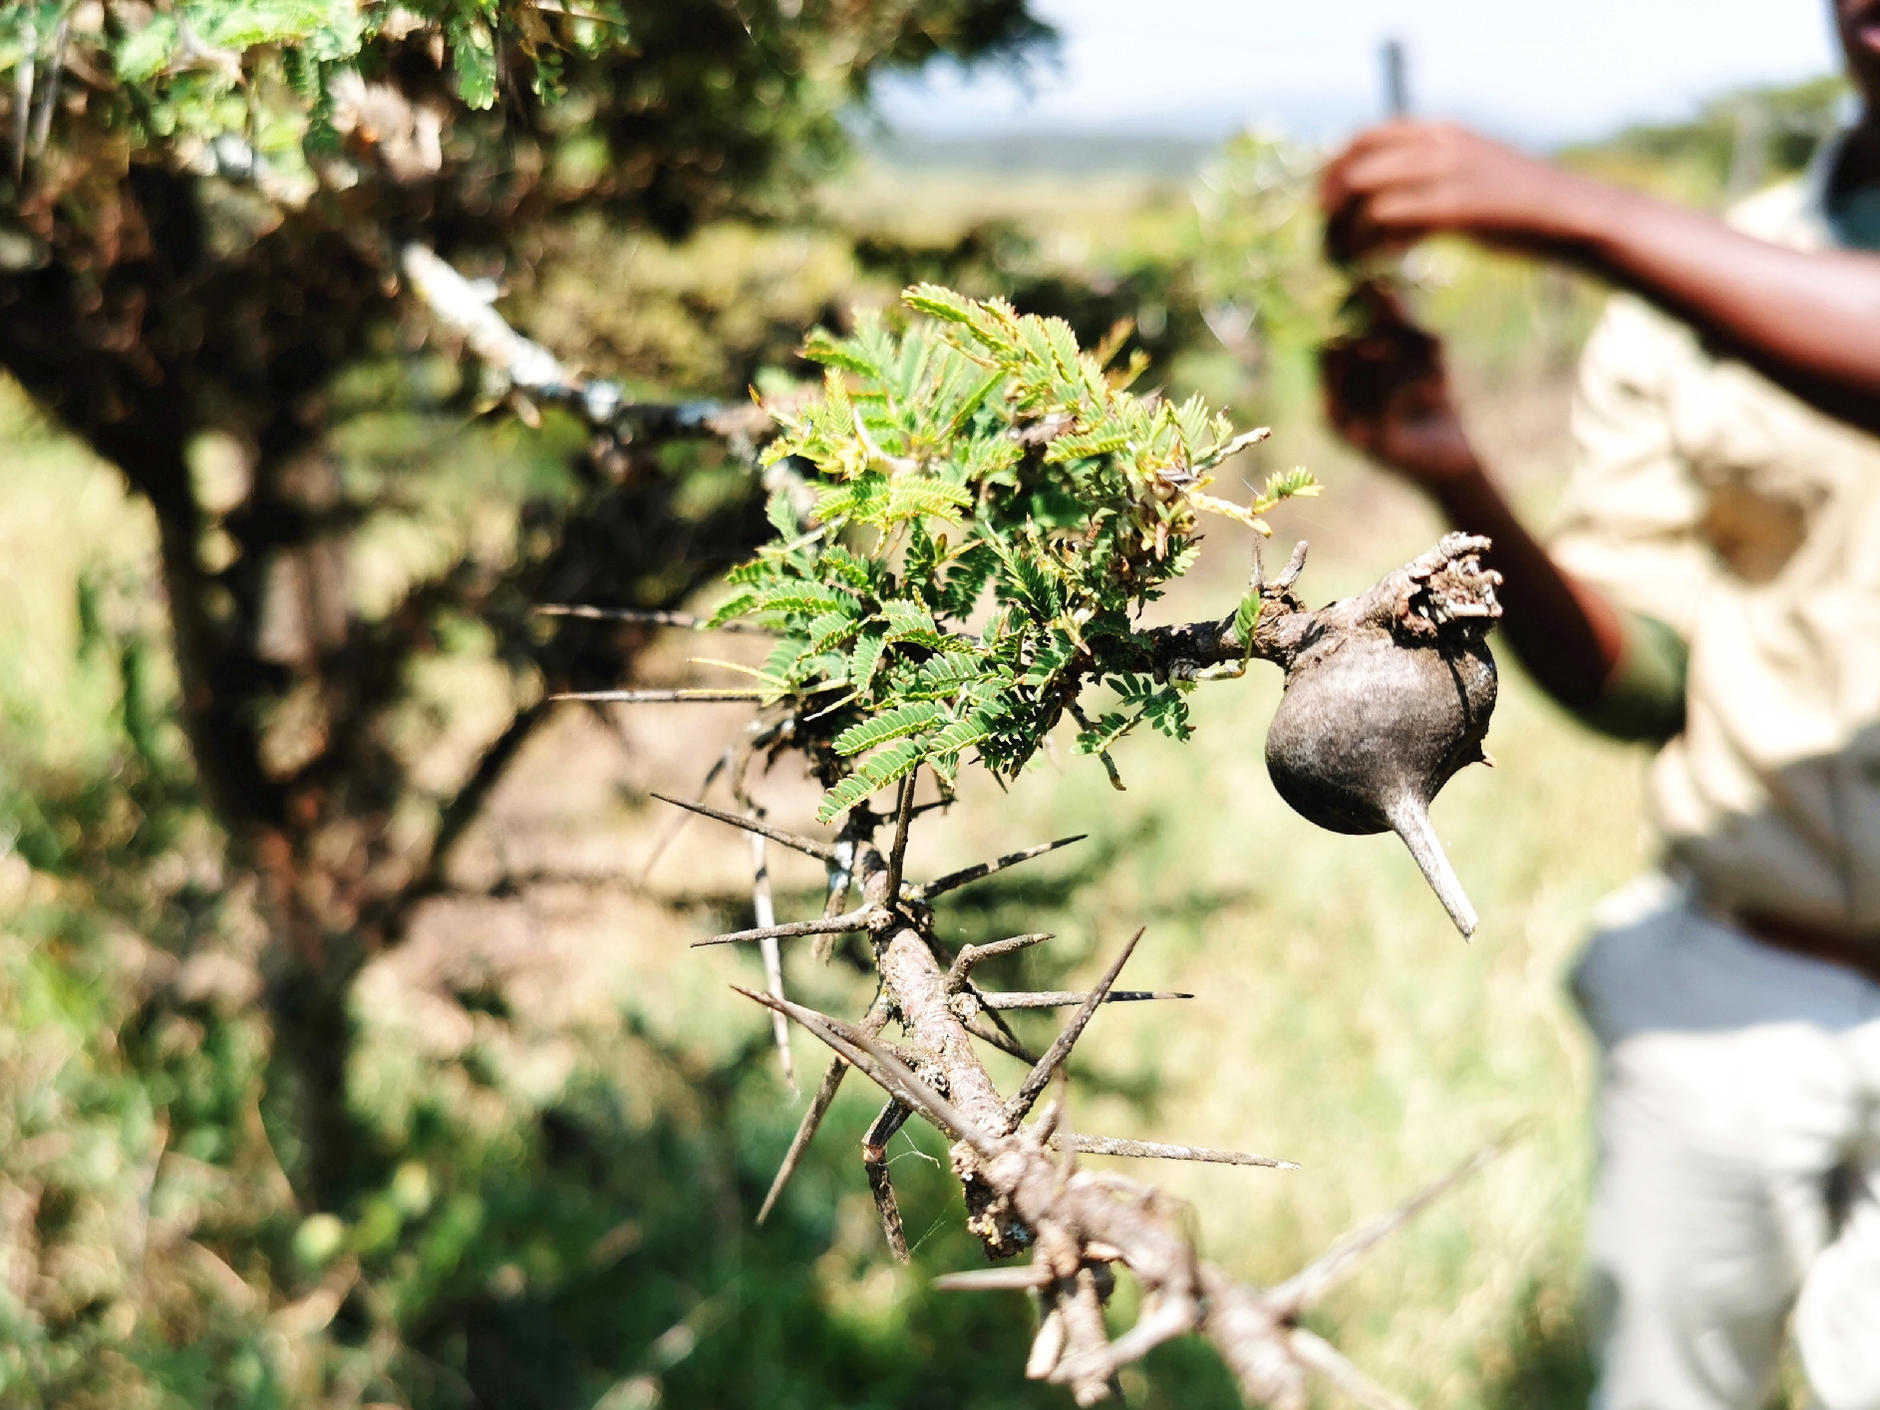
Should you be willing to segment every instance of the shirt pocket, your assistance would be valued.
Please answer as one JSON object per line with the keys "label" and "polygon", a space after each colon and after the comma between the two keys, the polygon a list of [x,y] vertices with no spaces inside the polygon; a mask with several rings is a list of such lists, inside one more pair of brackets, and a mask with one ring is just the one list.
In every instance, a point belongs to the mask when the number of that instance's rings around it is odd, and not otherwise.
{"label": "shirt pocket", "polygon": [[1726,571],[1748,584],[1765,585],[1825,560],[1814,548],[1836,517],[1829,504],[1850,491],[1850,452],[1867,439],[1818,413],[1746,367],[1720,363],[1677,387],[1671,411],[1676,444],[1705,500],[1697,532]]}

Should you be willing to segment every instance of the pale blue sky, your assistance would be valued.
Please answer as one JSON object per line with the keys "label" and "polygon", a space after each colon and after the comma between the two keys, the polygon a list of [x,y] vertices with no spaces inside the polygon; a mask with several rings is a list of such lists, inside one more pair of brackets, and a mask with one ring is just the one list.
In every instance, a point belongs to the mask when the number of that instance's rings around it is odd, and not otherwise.
{"label": "pale blue sky", "polygon": [[1410,48],[1412,101],[1419,112],[1464,118],[1509,137],[1543,143],[1602,133],[1628,120],[1678,116],[1706,96],[1739,84],[1799,80],[1838,64],[1823,0],[1470,0],[1039,0],[1033,8],[1056,23],[1064,37],[1061,67],[1038,66],[1029,98],[1008,78],[990,74],[965,81],[946,73],[890,90],[882,107],[894,126],[908,132],[960,133],[1022,125],[1055,130],[1145,130],[1212,135],[1247,122],[1275,121],[1311,136],[1332,136],[1375,114],[1380,103],[1377,46],[1386,36],[1401,36]]}

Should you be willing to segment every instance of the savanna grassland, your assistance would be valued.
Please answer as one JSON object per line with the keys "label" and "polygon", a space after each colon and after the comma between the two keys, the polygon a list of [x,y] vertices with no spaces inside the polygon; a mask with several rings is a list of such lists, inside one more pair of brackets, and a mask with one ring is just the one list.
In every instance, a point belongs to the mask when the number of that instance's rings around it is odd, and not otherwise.
{"label": "savanna grassland", "polygon": [[[741,724],[737,707],[573,707],[532,741],[461,850],[449,888],[358,981],[349,1100],[386,1178],[344,1211],[300,1212],[270,1156],[250,898],[224,869],[174,721],[151,524],[108,467],[90,463],[10,392],[0,395],[0,1404],[355,1405],[398,1389],[408,1404],[572,1407],[1057,1404],[1061,1396],[1016,1381],[1031,1316],[1018,1296],[949,1300],[925,1278],[977,1261],[937,1137],[898,1136],[891,1155],[917,1263],[911,1275],[885,1258],[855,1150],[874,1103],[852,1082],[777,1217],[761,1230],[751,1220],[800,1108],[777,1074],[767,1026],[726,985],[759,979],[756,957],[685,942],[750,918],[745,840],[697,820],[674,838],[652,791],[690,793]],[[942,907],[942,935],[969,942],[1032,929],[1058,935],[1006,976],[1075,984],[1138,924],[1148,931],[1126,978],[1195,998],[1107,1010],[1077,1072],[1076,1128],[1252,1150],[1298,1162],[1291,1172],[1175,1166],[1153,1176],[1187,1200],[1209,1256],[1254,1279],[1283,1277],[1340,1233],[1512,1130],[1508,1152],[1386,1245],[1315,1319],[1360,1365],[1419,1405],[1568,1408],[1586,1395],[1575,1313],[1576,1254],[1589,1171],[1589,1053],[1563,987],[1595,901],[1647,861],[1639,752],[1589,736],[1509,667],[1489,744],[1499,766],[1459,776],[1433,813],[1483,924],[1465,946],[1395,840],[1322,834],[1278,801],[1260,757],[1280,678],[1262,666],[1197,692],[1192,745],[1143,734],[1117,751],[1125,793],[1065,744],[1007,791],[969,775],[958,806],[916,835],[914,876],[1076,831],[1090,840]],[[911,171],[875,165],[827,194],[828,230],[705,229],[686,245],[591,243],[596,275],[535,290],[542,334],[596,320],[611,346],[656,339],[689,391],[732,370],[684,350],[735,318],[779,328],[889,296],[926,259],[979,231],[964,284],[1018,271],[1037,293],[1094,288],[1167,344],[1151,380],[1206,392],[1275,437],[1226,468],[1226,484],[1303,463],[1325,491],[1276,512],[1277,553],[1308,537],[1307,597],[1329,600],[1422,550],[1440,527],[1415,497],[1343,454],[1319,428],[1311,375],[1311,298],[1251,355],[1200,312],[1239,276],[1193,173]],[[1564,473],[1572,353],[1597,312],[1598,292],[1562,277],[1444,246],[1417,258],[1418,309],[1445,334],[1475,432],[1517,493],[1543,521]],[[579,441],[564,429],[481,428],[438,448],[414,422],[356,425],[346,453],[379,465],[429,454],[463,467],[457,491],[360,550],[359,583],[395,581],[443,543],[504,532],[479,518],[478,476],[543,474]],[[410,726],[441,780],[474,744],[490,674],[473,625],[429,666],[433,715]],[[1229,1384],[1202,1350],[1177,1344],[1123,1375],[1134,1405],[1227,1405]],[[1163,606],[1170,620],[1226,612],[1246,580],[1248,532],[1213,530],[1200,567]],[[815,961],[806,940],[785,959],[806,1003],[854,1014],[868,999],[853,969]],[[738,650],[669,632],[639,659],[649,683],[711,676],[687,658]],[[807,823],[816,791],[786,774],[752,779],[774,816]],[[781,919],[819,904],[817,869],[776,860]],[[635,324],[632,293],[659,290],[660,327]],[[798,1078],[813,1083],[822,1055],[796,1037]]]}

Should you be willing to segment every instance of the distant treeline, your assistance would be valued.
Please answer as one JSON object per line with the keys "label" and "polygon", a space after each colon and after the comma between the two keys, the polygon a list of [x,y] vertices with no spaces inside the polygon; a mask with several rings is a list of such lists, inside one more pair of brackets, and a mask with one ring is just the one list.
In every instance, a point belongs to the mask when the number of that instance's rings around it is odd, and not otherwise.
{"label": "distant treeline", "polygon": [[[1557,155],[1576,164],[1671,165],[1689,169],[1720,189],[1738,191],[1803,168],[1823,137],[1838,126],[1850,97],[1846,80],[1836,74],[1794,84],[1736,89],[1709,101],[1686,121],[1630,125],[1606,138],[1564,146]],[[1048,130],[1017,128],[969,135],[939,136],[887,131],[864,140],[867,150],[884,164],[903,170],[1081,175],[1095,172],[1150,173],[1179,179],[1193,175],[1221,146],[1216,139],[1145,132]]]}
{"label": "distant treeline", "polygon": [[898,170],[1080,175],[1098,172],[1162,175],[1179,181],[1191,178],[1208,158],[1219,152],[1223,138],[1173,136],[1153,133],[1014,129],[980,134],[942,137],[903,132],[882,134],[867,141],[866,148],[874,158]]}
{"label": "distant treeline", "polygon": [[1619,162],[1643,165],[1684,167],[1728,195],[1741,194],[1769,180],[1803,170],[1821,142],[1846,119],[1851,91],[1845,79],[1836,74],[1796,84],[1738,89],[1708,102],[1687,122],[1630,125],[1608,138],[1563,149],[1563,159],[1596,164]]}

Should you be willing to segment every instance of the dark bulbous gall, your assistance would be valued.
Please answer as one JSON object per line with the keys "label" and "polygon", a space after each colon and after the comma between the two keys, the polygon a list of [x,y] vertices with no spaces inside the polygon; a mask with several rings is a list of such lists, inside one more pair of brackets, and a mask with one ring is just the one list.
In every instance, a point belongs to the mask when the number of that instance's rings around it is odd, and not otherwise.
{"label": "dark bulbous gall", "polygon": [[1478,920],[1429,821],[1428,806],[1445,783],[1466,764],[1488,761],[1482,746],[1497,695],[1497,668],[1476,624],[1453,623],[1450,630],[1425,629],[1421,638],[1380,625],[1337,622],[1306,643],[1289,664],[1284,693],[1266,737],[1266,761],[1274,786],[1287,803],[1309,820],[1335,832],[1361,835],[1393,830],[1402,838],[1464,937],[1473,934]]}

